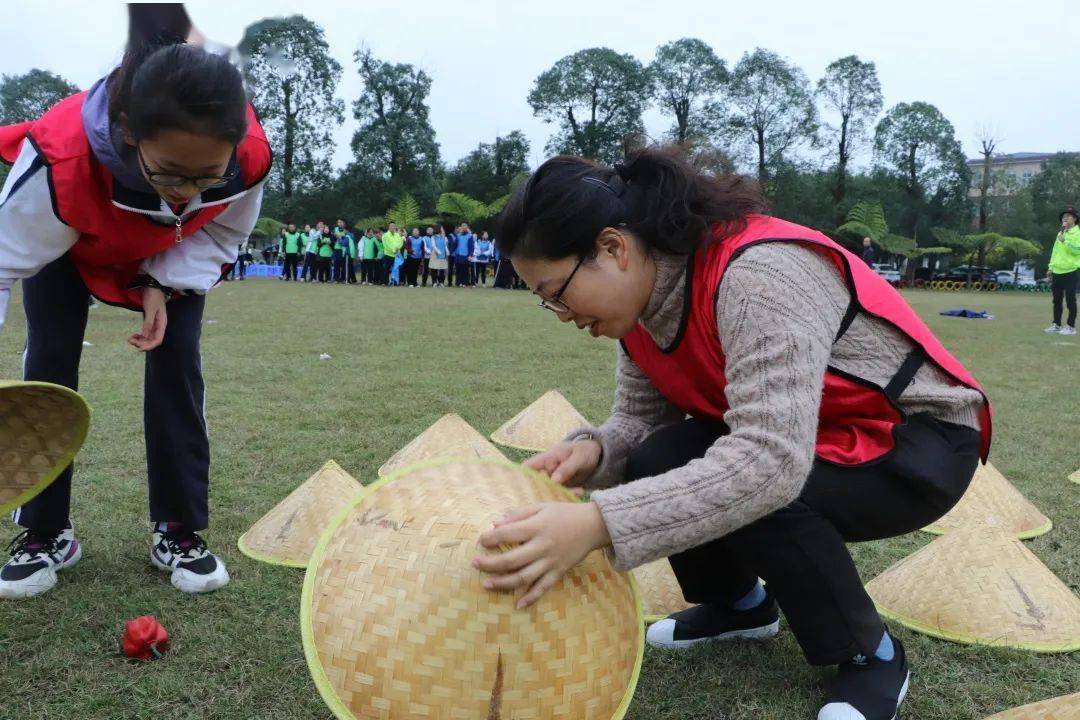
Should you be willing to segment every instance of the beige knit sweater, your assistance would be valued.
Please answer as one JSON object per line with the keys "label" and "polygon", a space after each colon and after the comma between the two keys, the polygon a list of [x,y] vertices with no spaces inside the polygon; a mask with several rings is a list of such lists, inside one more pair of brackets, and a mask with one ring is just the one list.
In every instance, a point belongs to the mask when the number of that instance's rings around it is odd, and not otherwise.
{"label": "beige knit sweater", "polygon": [[[613,415],[598,428],[584,428],[568,435],[592,434],[604,447],[601,464],[585,484],[603,517],[612,540],[616,568],[624,571],[725,535],[798,499],[814,458],[818,409],[827,365],[885,386],[913,347],[908,339],[883,321],[860,313],[840,340],[834,341],[851,295],[834,264],[819,253],[792,243],[768,243],[750,247],[730,264],[720,284],[716,308],[719,337],[725,352],[728,410],[724,417],[731,433],[718,439],[702,458],[661,475],[623,483],[627,454],[658,426],[682,420],[685,415],[666,400],[619,346]],[[907,413],[926,412],[940,419],[978,429],[981,394],[958,384],[927,362],[898,402]],[[682,316],[686,278],[686,257],[658,255],[656,282],[641,323],[662,348],[675,338]]]}

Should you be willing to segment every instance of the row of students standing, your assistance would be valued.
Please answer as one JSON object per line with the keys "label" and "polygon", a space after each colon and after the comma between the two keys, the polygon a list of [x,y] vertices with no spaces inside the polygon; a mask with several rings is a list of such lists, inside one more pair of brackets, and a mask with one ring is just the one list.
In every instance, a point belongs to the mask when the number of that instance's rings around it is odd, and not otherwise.
{"label": "row of students standing", "polygon": [[[473,233],[467,223],[463,223],[448,234],[441,225],[436,233],[434,226],[428,226],[423,235],[417,226],[404,239],[404,278],[398,282],[414,287],[421,283],[426,287],[430,278],[433,287],[442,287],[455,284],[459,287],[475,287],[478,283],[486,286],[489,266],[498,261],[496,243],[485,230],[478,235]],[[391,232],[396,231],[395,226],[391,226]]]}
{"label": "row of students standing", "polygon": [[[393,223],[382,233],[370,228],[356,239],[344,219],[339,218],[333,228],[319,220],[314,227],[306,224],[302,231],[292,222],[282,229],[277,248],[283,262],[281,278],[286,281],[422,286],[444,287],[448,285],[462,287],[486,286],[489,266],[494,277],[499,255],[496,243],[486,231],[475,234],[465,222],[448,233],[443,226],[429,226],[423,235],[416,226],[406,235]],[[360,266],[359,279],[356,270],[357,262]]]}

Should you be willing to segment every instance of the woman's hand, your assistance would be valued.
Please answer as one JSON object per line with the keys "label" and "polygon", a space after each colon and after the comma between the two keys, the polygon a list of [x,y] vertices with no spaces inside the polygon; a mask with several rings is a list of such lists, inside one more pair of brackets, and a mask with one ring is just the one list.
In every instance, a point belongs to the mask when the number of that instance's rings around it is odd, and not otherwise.
{"label": "woman's hand", "polygon": [[584,492],[580,486],[594,473],[600,462],[602,453],[602,445],[593,438],[559,443],[547,451],[534,456],[524,463],[527,468],[546,473],[557,483],[570,488],[579,498]]}
{"label": "woman's hand", "polygon": [[510,543],[517,546],[502,553],[478,556],[473,562],[473,566],[494,576],[484,581],[484,588],[496,590],[514,590],[525,587],[527,591],[517,602],[517,608],[524,608],[537,600],[592,551],[610,545],[610,537],[598,506],[594,503],[545,502],[512,511],[495,523],[495,527],[480,536],[480,545],[491,550]]}
{"label": "woman's hand", "polygon": [[142,352],[147,352],[159,346],[163,341],[167,322],[166,299],[164,292],[156,288],[143,288],[143,309],[144,319],[141,331],[128,337],[128,343],[135,347]]}

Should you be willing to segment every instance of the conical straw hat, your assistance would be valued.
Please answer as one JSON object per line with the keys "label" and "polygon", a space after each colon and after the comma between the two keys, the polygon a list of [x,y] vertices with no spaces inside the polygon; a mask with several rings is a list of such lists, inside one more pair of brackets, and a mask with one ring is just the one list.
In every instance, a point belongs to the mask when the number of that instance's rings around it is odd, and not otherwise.
{"label": "conical straw hat", "polygon": [[680,586],[668,560],[660,559],[635,568],[632,572],[640,592],[645,623],[651,623],[658,621],[673,613],[689,608],[691,604],[685,601]]}
{"label": "conical straw hat", "polygon": [[505,459],[499,450],[457,414],[446,414],[391,457],[378,471],[378,475],[382,477],[413,464],[441,458],[482,459]]}
{"label": "conical straw hat", "polygon": [[238,547],[246,556],[265,562],[293,567],[306,567],[312,551],[329,522],[363,490],[363,486],[331,459],[320,469],[259,520],[238,539]]}
{"label": "conical straw hat", "polygon": [[967,491],[958,503],[947,514],[923,529],[936,535],[977,524],[999,527],[1005,533],[1021,539],[1028,539],[1044,534],[1052,528],[1052,522],[1029,501],[990,463],[978,467]]}
{"label": "conical straw hat", "polygon": [[1080,720],[1080,692],[1026,705],[996,714],[985,720]]}
{"label": "conical straw hat", "polygon": [[1012,647],[1042,652],[1062,652],[1080,649],[1080,599],[1016,538],[1009,537],[996,528],[983,527],[967,528],[948,533],[895,564],[869,583],[867,588],[880,614],[920,632],[957,642]]}
{"label": "conical straw hat", "polygon": [[490,437],[498,444],[532,452],[543,452],[564,439],[568,433],[588,425],[588,421],[556,390],[551,390],[543,395],[494,432]]}
{"label": "conical straw hat", "polygon": [[0,512],[5,512],[27,502],[45,489],[70,463],[84,442],[89,426],[89,408],[79,394],[65,387],[42,382],[0,381]]}
{"label": "conical straw hat", "polygon": [[575,501],[570,493],[545,477],[505,461],[447,460],[414,466],[379,481],[328,526],[308,565],[302,596],[301,625],[305,654],[318,689],[337,718],[452,719],[573,718],[577,720],[610,720],[624,717],[636,683],[643,654],[644,629],[635,586],[629,575],[616,572],[603,552],[595,551],[527,609],[514,607],[521,593],[494,592],[481,586],[487,576],[470,564],[482,551],[477,538],[510,509],[542,501]]}

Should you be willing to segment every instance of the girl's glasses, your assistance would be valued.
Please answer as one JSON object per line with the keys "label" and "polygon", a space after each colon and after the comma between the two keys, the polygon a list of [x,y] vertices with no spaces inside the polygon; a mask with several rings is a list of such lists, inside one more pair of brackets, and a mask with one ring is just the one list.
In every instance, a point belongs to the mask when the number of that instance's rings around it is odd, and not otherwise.
{"label": "girl's glasses", "polygon": [[141,148],[137,147],[137,155],[148,180],[153,184],[164,187],[177,187],[190,183],[200,190],[224,187],[236,177],[238,173],[236,170],[221,176],[209,176],[191,177],[177,174],[150,170],[141,153]]}

